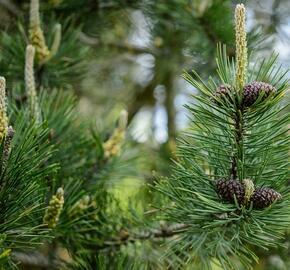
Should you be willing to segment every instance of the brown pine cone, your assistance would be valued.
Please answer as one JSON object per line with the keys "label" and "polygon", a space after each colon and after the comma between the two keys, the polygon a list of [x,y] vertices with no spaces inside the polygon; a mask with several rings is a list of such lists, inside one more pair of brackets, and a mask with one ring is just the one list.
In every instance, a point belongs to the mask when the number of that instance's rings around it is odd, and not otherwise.
{"label": "brown pine cone", "polygon": [[272,189],[265,187],[260,187],[256,188],[253,194],[251,199],[253,203],[253,208],[258,209],[262,209],[269,206],[273,203],[278,200],[281,200],[282,198],[281,194]]}
{"label": "brown pine cone", "polygon": [[231,180],[219,179],[216,184],[217,192],[222,199],[229,202],[234,203],[235,201],[234,197],[236,197],[237,202],[241,205],[242,203],[243,205],[245,194],[245,187],[243,183],[239,181],[235,180]]}
{"label": "brown pine cone", "polygon": [[263,94],[261,101],[265,100],[267,98],[273,93],[276,91],[275,87],[269,84],[264,82],[260,82],[254,81],[244,86],[243,91],[243,103],[245,107],[249,107],[253,105],[257,100],[260,95]]}

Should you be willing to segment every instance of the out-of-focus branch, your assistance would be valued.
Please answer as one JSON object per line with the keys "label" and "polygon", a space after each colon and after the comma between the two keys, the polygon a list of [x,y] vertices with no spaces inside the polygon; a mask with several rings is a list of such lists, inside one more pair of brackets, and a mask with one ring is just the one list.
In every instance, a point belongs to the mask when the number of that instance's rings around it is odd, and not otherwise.
{"label": "out-of-focus branch", "polygon": [[215,47],[218,42],[218,36],[217,38],[216,34],[209,25],[209,23],[208,23],[206,18],[202,17],[199,19],[199,23],[208,39]]}
{"label": "out-of-focus branch", "polygon": [[176,113],[174,101],[175,97],[173,81],[174,79],[174,75],[169,71],[165,81],[164,80],[164,85],[166,89],[166,93],[165,106],[167,114],[167,120],[168,138],[170,139],[174,139],[176,135],[176,128],[175,121]]}
{"label": "out-of-focus branch", "polygon": [[121,230],[118,238],[110,241],[106,241],[103,246],[99,246],[98,250],[110,250],[126,244],[129,243],[133,243],[137,241],[147,240],[152,239],[150,240],[155,240],[159,238],[169,238],[179,234],[185,231],[191,225],[180,223],[176,224],[174,224],[167,226],[161,226],[160,228],[156,229],[151,229],[139,231],[136,233],[129,233],[129,232],[125,230]]}
{"label": "out-of-focus branch", "polygon": [[43,269],[50,269],[48,270],[60,269],[63,264],[61,261],[56,259],[52,261],[49,257],[37,251],[31,251],[26,253],[17,251],[12,252],[12,257],[15,262],[18,262],[25,266],[30,267],[40,267]]}
{"label": "out-of-focus branch", "polygon": [[20,13],[20,9],[10,0],[0,0],[0,5],[1,5],[7,9],[10,13],[16,16],[18,16]]}
{"label": "out-of-focus branch", "polygon": [[[112,250],[117,248],[128,243],[133,243],[137,241],[148,240],[155,240],[159,238],[169,238],[179,234],[185,231],[190,225],[181,223],[179,224],[174,224],[167,226],[164,225],[157,229],[151,229],[139,230],[138,232],[130,233],[124,229],[120,231],[119,236],[111,240],[105,241],[103,245],[96,247],[96,251],[103,251]],[[43,269],[50,269],[48,270],[60,269],[63,265],[63,261],[56,258],[52,260],[47,256],[37,251],[31,251],[26,253],[17,251],[12,252],[12,256],[15,262],[19,262],[23,265],[31,267],[39,267]]]}
{"label": "out-of-focus branch", "polygon": [[101,46],[108,47],[116,49],[138,55],[139,54],[143,54],[147,53],[149,54],[156,55],[157,52],[151,49],[143,47],[138,47],[126,42],[122,43],[114,42],[104,42],[100,40],[97,38],[89,36],[86,34],[82,32],[80,32],[79,35],[79,39],[84,43],[91,46]]}
{"label": "out-of-focus branch", "polygon": [[153,78],[150,83],[141,91],[137,89],[136,90],[135,89],[136,93],[132,101],[128,106],[128,122],[130,123],[131,121],[138,112],[143,106],[154,106],[154,105],[156,101],[154,97],[154,90],[156,86],[155,81]]}

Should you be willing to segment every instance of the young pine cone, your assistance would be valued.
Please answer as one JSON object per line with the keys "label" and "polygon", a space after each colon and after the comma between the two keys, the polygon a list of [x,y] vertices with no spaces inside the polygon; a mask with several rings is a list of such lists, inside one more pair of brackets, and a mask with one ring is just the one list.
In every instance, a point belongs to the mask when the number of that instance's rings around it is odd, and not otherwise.
{"label": "young pine cone", "polygon": [[245,193],[245,187],[243,183],[239,181],[235,180],[231,180],[219,179],[216,184],[217,192],[221,198],[225,200],[226,201],[233,203],[235,202],[235,199],[234,199],[236,196],[236,199],[240,206],[244,201]]}
{"label": "young pine cone", "polygon": [[258,209],[262,209],[269,206],[273,203],[278,200],[281,200],[282,198],[281,194],[272,189],[265,187],[260,187],[256,188],[253,194],[251,199],[253,203],[253,208]]}
{"label": "young pine cone", "polygon": [[261,101],[265,100],[267,98],[273,93],[276,91],[275,87],[269,84],[264,82],[259,82],[255,81],[248,84],[243,88],[243,103],[245,107],[249,107],[253,105],[256,102],[260,95],[263,95],[261,99]]}
{"label": "young pine cone", "polygon": [[221,85],[217,88],[215,93],[214,94],[212,98],[213,102],[217,104],[218,105],[222,105],[222,102],[228,100],[230,100],[230,94],[233,90],[233,87],[227,84],[225,85]]}
{"label": "young pine cone", "polygon": [[[252,200],[254,209],[261,209],[265,208],[269,206],[276,201],[282,199],[282,195],[272,189],[265,187],[258,187],[254,189],[254,185],[250,185],[247,183],[253,181],[246,179],[241,182],[236,180],[229,180],[221,179],[216,182],[216,187],[218,195],[224,200],[233,203],[235,202],[235,196],[239,205],[245,204]],[[249,199],[246,195],[247,191],[252,190],[249,194]]]}

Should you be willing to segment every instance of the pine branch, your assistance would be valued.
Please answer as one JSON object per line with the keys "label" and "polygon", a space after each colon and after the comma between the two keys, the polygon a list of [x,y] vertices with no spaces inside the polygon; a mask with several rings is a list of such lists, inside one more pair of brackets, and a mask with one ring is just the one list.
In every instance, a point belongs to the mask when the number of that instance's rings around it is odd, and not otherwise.
{"label": "pine branch", "polygon": [[52,270],[56,269],[60,269],[63,265],[63,263],[58,259],[51,260],[50,258],[42,253],[37,251],[23,252],[18,251],[14,251],[13,253],[12,251],[12,258],[15,262],[25,266],[42,268],[47,269],[52,269]]}
{"label": "pine branch", "polygon": [[79,35],[79,39],[84,43],[91,46],[103,46],[112,48],[128,52],[132,54],[137,54],[135,55],[147,53],[149,54],[156,55],[157,53],[156,51],[143,47],[137,47],[131,44],[127,43],[108,42],[104,42],[99,39],[89,36],[86,34],[82,32],[80,32]]}
{"label": "pine branch", "polygon": [[[162,238],[170,238],[183,232],[189,227],[189,224],[178,223],[167,226],[162,226],[157,229],[148,229],[140,230],[136,233],[134,232],[130,233],[124,229],[119,232],[119,236],[111,240],[105,241],[103,245],[98,247],[93,248],[94,252],[102,252],[111,251],[119,248],[130,243],[134,243],[138,241],[144,241],[149,240],[153,241]],[[47,256],[40,252],[31,250],[32,251],[26,252],[15,251],[11,254],[14,261],[26,266],[33,267],[40,267],[46,269],[59,269],[66,263],[57,256],[52,256],[51,260],[51,256]]]}
{"label": "pine branch", "polygon": [[243,142],[244,122],[244,114],[242,109],[237,108],[235,114],[234,118],[235,134],[235,143],[236,147],[235,151],[236,151],[235,155],[233,157],[231,164],[231,175],[232,179],[237,179],[238,175],[238,167],[239,161],[243,160]]}
{"label": "pine branch", "polygon": [[97,249],[99,250],[105,250],[120,247],[118,246],[124,245],[128,243],[135,243],[136,241],[153,240],[159,238],[169,238],[174,236],[183,232],[188,228],[190,227],[190,225],[182,223],[179,223],[167,226],[163,226],[157,229],[140,230],[136,233],[132,232],[133,233],[130,233],[126,230],[121,230],[118,237],[116,239],[108,241],[105,241],[103,246]]}
{"label": "pine branch", "polygon": [[4,6],[11,14],[15,16],[19,16],[20,14],[20,10],[14,3],[13,4],[11,0],[0,0],[0,5]]}

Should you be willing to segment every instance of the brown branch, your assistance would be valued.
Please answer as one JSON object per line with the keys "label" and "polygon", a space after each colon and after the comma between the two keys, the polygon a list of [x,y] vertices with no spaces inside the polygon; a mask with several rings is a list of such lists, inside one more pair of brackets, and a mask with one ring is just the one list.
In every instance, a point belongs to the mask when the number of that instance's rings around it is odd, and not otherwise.
{"label": "brown branch", "polygon": [[199,23],[203,30],[209,41],[216,46],[217,42],[218,42],[218,38],[216,34],[213,30],[209,25],[207,18],[202,17],[200,18],[199,19]]}
{"label": "brown branch", "polygon": [[12,256],[12,258],[15,262],[20,263],[24,266],[35,267],[40,267],[49,270],[60,269],[63,264],[61,260],[55,259],[53,261],[47,256],[40,252],[36,251],[29,251],[29,253],[17,251],[13,251]]}
{"label": "brown branch", "polygon": [[88,45],[92,46],[96,46],[100,47],[101,46],[113,48],[131,53],[132,54],[137,54],[135,55],[147,53],[149,54],[156,55],[157,52],[148,48],[142,47],[138,47],[126,42],[122,43],[114,42],[104,42],[97,38],[89,36],[86,34],[80,31],[79,36],[80,41]]}
{"label": "brown branch", "polygon": [[100,247],[96,250],[109,250],[120,247],[120,246],[125,245],[129,243],[135,243],[136,241],[143,240],[155,240],[159,238],[169,238],[179,234],[183,232],[188,228],[191,226],[187,224],[179,223],[181,224],[175,224],[165,227],[167,226],[162,226],[158,229],[151,229],[140,231],[136,233],[130,233],[124,229],[120,231],[119,235],[120,236],[115,239],[110,240],[112,241],[105,241],[103,246]]}
{"label": "brown branch", "polygon": [[135,94],[132,100],[128,106],[128,122],[130,123],[134,117],[143,106],[154,106],[156,101],[154,95],[154,90],[156,86],[156,83],[154,77],[145,88],[140,91],[140,90],[136,88],[141,88],[139,87],[141,86],[137,85],[136,86]]}
{"label": "brown branch", "polygon": [[167,123],[168,135],[168,139],[174,139],[176,136],[176,127],[175,123],[176,113],[174,102],[175,98],[174,87],[173,82],[174,84],[174,74],[173,74],[169,71],[164,80],[164,85],[166,89],[166,92],[165,107],[167,114]]}
{"label": "brown branch", "polygon": [[159,229],[148,230],[147,232],[145,231],[136,235],[137,236],[137,240],[141,239],[158,238],[164,238],[171,237],[177,234],[179,234],[183,232],[191,226],[187,224],[179,223],[181,224],[175,224],[168,226],[169,227],[164,226]]}
{"label": "brown branch", "polygon": [[15,16],[19,16],[20,14],[20,10],[12,1],[8,0],[0,0],[0,5],[4,6],[11,14]]}
{"label": "brown branch", "polygon": [[243,151],[241,150],[243,146],[244,125],[244,123],[243,108],[241,107],[242,108],[237,108],[234,116],[235,126],[235,135],[236,151],[237,151],[235,155],[235,152],[232,158],[230,172],[232,180],[233,179],[237,179],[238,177],[238,165],[239,161],[243,160]]}
{"label": "brown branch", "polygon": [[[129,233],[127,230],[123,229],[120,231],[118,237],[111,240],[105,241],[102,246],[95,247],[95,252],[108,250],[110,251],[128,243],[134,243],[139,240],[147,240],[151,239],[152,241],[161,238],[169,238],[179,234],[185,231],[191,225],[180,223],[167,226],[160,226],[160,228],[156,229],[141,230],[135,233]],[[48,256],[40,252],[36,251],[23,252],[17,251],[12,252],[12,257],[15,262],[20,263],[24,266],[33,267],[40,267],[49,270],[59,269],[63,266],[64,262],[59,258],[57,256],[53,256],[53,260]]]}

